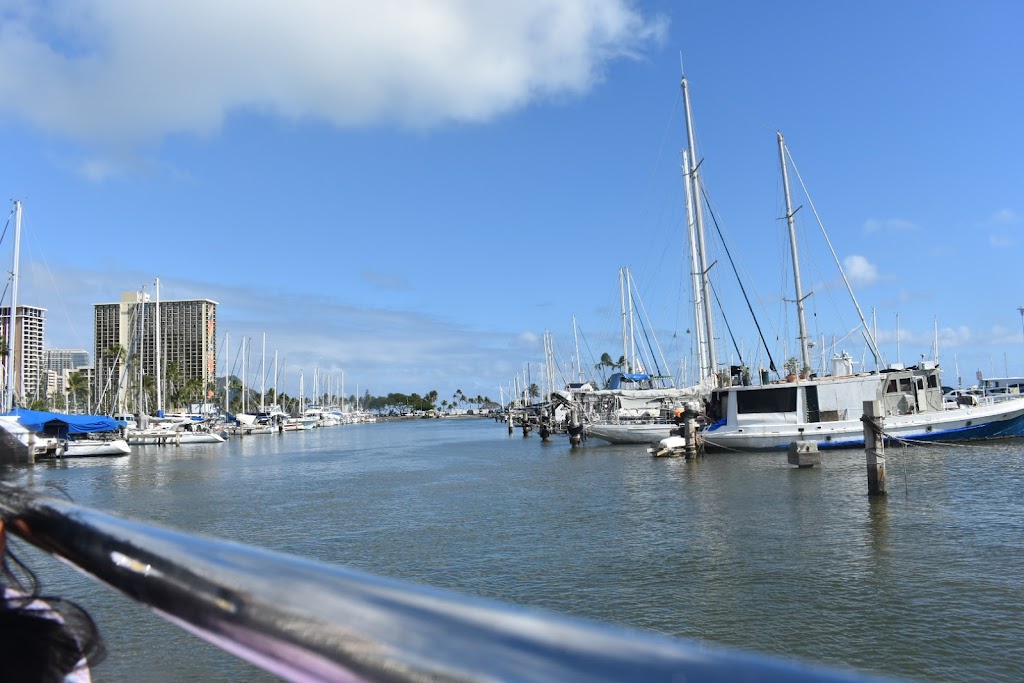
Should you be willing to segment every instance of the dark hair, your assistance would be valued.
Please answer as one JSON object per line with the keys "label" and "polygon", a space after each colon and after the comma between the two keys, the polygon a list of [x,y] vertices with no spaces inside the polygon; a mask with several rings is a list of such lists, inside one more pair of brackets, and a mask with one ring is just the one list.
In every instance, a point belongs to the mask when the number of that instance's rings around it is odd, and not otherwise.
{"label": "dark hair", "polygon": [[[30,568],[16,556],[6,538],[6,520],[0,520],[0,546],[3,552],[0,567],[0,682],[61,682],[82,663],[91,668],[105,658],[105,649],[95,623],[85,610],[74,603],[59,597],[42,595],[40,582]],[[13,453],[0,438],[0,481],[8,477]],[[0,433],[7,434],[1,425]]]}

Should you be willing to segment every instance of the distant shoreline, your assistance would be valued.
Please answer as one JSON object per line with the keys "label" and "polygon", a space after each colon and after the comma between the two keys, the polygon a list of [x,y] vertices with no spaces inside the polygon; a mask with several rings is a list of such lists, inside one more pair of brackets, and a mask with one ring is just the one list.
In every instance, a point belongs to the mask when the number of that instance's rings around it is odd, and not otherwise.
{"label": "distant shoreline", "polygon": [[448,419],[478,419],[483,418],[492,419],[495,414],[442,414],[435,416],[411,415],[388,415],[376,416],[377,421],[425,420]]}

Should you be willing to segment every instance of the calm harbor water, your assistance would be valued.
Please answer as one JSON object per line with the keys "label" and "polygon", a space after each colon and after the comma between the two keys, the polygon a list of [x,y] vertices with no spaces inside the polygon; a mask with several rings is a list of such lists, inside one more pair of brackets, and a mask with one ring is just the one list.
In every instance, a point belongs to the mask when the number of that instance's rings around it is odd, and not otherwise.
{"label": "calm harbor water", "polygon": [[[19,472],[21,484],[60,486],[75,502],[125,516],[411,581],[694,640],[872,673],[925,681],[1024,681],[1024,440],[971,446],[888,449],[889,498],[882,501],[867,498],[863,451],[827,452],[822,467],[800,471],[787,465],[785,453],[709,456],[700,462],[651,458],[642,447],[612,447],[593,441],[574,451],[563,437],[544,443],[484,418],[367,424],[237,439],[218,445],[136,447],[131,456],[41,463]],[[107,642],[109,658],[93,672],[95,681],[272,681],[277,679],[195,638],[103,586],[36,552],[24,552],[50,592],[75,599],[94,616]]]}

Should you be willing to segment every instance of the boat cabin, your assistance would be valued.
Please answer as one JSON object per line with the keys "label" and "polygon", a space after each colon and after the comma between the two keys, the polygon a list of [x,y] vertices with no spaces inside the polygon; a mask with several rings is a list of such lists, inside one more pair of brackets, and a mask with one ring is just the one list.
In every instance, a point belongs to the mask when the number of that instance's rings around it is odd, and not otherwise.
{"label": "boat cabin", "polygon": [[745,426],[779,424],[801,424],[857,420],[862,416],[864,401],[880,400],[885,416],[919,413],[944,409],[938,366],[926,366],[837,377],[832,376],[764,385],[727,387],[713,391],[706,407],[711,422],[739,430]]}

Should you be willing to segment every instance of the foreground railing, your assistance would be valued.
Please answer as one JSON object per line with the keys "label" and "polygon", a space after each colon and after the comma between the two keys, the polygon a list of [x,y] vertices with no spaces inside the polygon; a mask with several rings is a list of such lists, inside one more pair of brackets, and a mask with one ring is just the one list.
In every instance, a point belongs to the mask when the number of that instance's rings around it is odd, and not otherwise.
{"label": "foreground railing", "polygon": [[295,681],[864,681],[864,677],[775,659],[719,650],[643,632],[635,632],[405,583],[212,538],[192,535],[122,518],[67,502],[0,485],[0,511],[9,531],[149,607],[173,623],[274,674]]}

